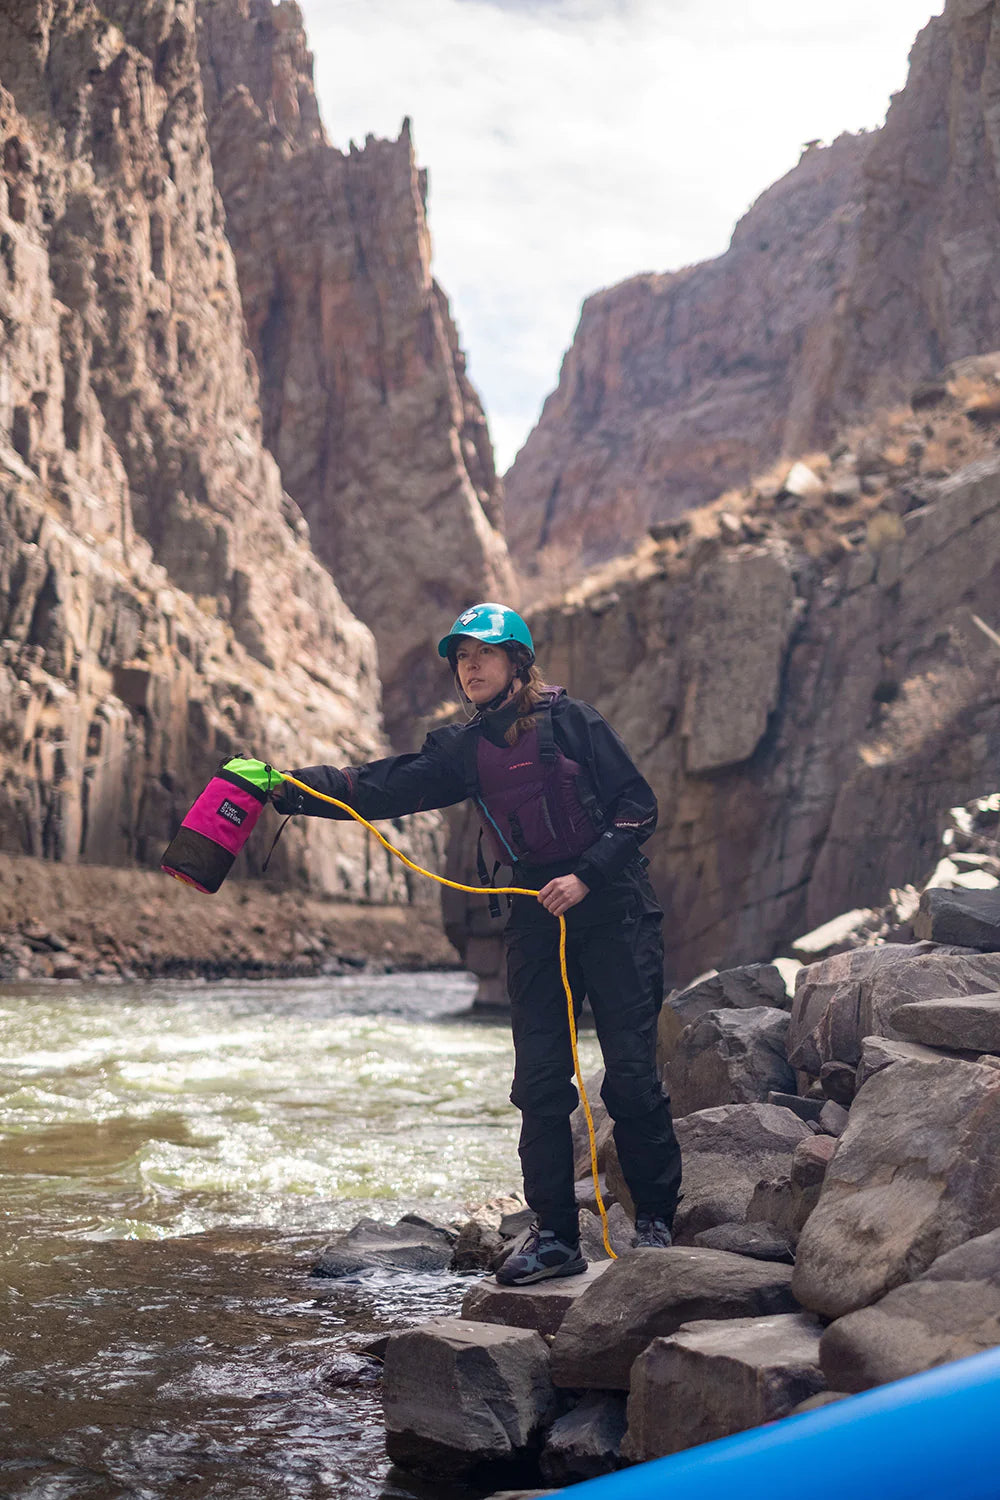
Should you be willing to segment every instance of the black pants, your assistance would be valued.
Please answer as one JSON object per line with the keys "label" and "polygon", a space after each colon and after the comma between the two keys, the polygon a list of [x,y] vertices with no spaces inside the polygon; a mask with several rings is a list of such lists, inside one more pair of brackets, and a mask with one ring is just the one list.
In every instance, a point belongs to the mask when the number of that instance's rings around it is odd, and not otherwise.
{"label": "black pants", "polygon": [[[614,1123],[614,1138],[622,1171],[638,1211],[660,1214],[672,1224],[681,1184],[681,1160],[667,1099],[658,1080],[655,1059],[657,1017],[663,1000],[662,913],[638,861],[613,884],[590,895],[567,913],[567,966],[577,1014],[585,994],[589,998],[606,1069],[601,1095]],[[568,1025],[567,1004],[560,971],[558,921],[530,898],[516,896],[505,936],[516,1071],[510,1097],[523,1116],[519,1147],[526,1200],[543,1226],[572,1241],[578,1237],[570,1116],[578,1102]],[[532,886],[545,884],[544,872],[533,871]],[[522,870],[517,870],[516,883],[524,883]]]}

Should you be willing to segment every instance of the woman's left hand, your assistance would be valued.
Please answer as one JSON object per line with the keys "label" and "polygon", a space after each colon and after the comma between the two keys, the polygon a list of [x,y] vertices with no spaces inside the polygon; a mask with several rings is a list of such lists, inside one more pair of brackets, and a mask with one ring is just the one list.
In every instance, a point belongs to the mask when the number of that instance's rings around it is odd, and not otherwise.
{"label": "woman's left hand", "polygon": [[538,891],[538,900],[553,916],[560,916],[584,899],[589,893],[589,887],[576,876],[571,874],[553,879]]}

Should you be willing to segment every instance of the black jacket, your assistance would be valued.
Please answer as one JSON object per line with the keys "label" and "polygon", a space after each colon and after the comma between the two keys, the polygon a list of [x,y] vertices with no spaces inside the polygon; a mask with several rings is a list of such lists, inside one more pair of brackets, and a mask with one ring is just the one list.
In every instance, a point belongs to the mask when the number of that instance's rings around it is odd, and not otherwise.
{"label": "black jacket", "polygon": [[[563,753],[585,767],[604,815],[605,830],[598,840],[571,864],[571,870],[594,892],[609,882],[636,858],[640,846],[656,827],[657,805],[653,791],[635,766],[619,736],[594,707],[564,695],[557,698],[550,709],[554,740]],[[510,709],[477,717],[467,724],[446,726],[429,734],[419,752],[398,755],[363,765],[340,768],[312,766],[291,773],[318,791],[347,803],[370,821],[395,818],[419,811],[444,808],[464,800],[468,793],[465,767],[469,762],[463,736],[485,734],[497,745],[516,715]],[[290,788],[276,798],[279,809],[344,820],[349,814],[302,794],[297,802],[296,789]],[[570,873],[562,867],[552,867],[552,873]]]}

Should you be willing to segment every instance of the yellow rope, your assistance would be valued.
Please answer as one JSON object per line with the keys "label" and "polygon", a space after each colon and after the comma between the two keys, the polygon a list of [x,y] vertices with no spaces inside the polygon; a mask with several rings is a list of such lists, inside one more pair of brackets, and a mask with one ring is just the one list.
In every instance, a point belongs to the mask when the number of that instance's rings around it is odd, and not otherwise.
{"label": "yellow rope", "polygon": [[[560,927],[559,946],[560,969],[567,1002],[569,1029],[576,1080],[587,1123],[595,1196],[601,1222],[604,1246],[610,1258],[617,1258],[611,1246],[606,1211],[600,1188],[595,1134],[591,1110],[583,1080],[577,1045],[577,1035],[572,992],[568,974],[566,954],[567,931],[565,917],[561,915],[557,918]],[[340,800],[318,792],[285,771],[282,779],[313,797],[341,809],[362,825],[393,855],[414,872],[451,889],[477,895],[489,895],[489,890],[452,881],[420,866],[387,841],[377,828],[352,807]],[[497,894],[522,895],[537,899],[537,891],[513,887],[490,888]]]}

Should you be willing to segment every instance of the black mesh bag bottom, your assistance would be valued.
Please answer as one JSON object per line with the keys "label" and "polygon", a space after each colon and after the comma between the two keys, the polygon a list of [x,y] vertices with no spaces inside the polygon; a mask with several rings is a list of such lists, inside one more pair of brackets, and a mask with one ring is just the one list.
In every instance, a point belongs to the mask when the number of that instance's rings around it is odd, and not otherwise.
{"label": "black mesh bag bottom", "polygon": [[216,893],[231,869],[235,856],[214,841],[191,829],[182,826],[161,857],[161,869],[209,894]]}

